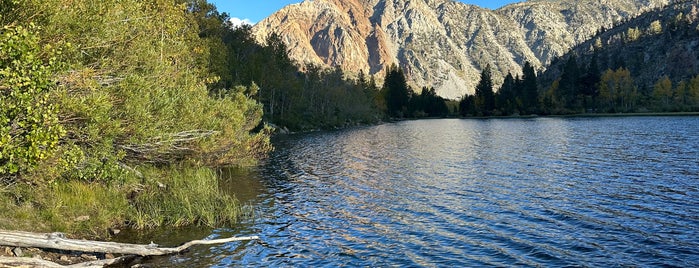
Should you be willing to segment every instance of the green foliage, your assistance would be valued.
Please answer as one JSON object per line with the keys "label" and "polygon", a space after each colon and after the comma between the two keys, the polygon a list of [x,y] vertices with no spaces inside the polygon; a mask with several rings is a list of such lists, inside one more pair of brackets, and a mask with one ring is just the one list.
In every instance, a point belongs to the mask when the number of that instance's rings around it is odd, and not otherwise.
{"label": "green foliage", "polygon": [[173,168],[169,169],[149,169],[144,172],[145,177],[158,179],[149,182],[145,187],[157,189],[146,190],[142,189],[134,189],[133,208],[136,212],[126,219],[134,227],[139,229],[166,226],[179,226],[194,225],[213,226],[229,225],[235,223],[241,214],[241,209],[236,199],[220,191],[218,179],[215,172],[207,168],[199,168],[195,169],[187,168]]}
{"label": "green foliage", "polygon": [[490,64],[481,72],[481,78],[475,89],[475,107],[480,115],[484,115],[487,116],[492,115],[493,111],[495,108],[495,98],[493,88],[492,74]]}
{"label": "green foliage", "polygon": [[690,112],[695,111],[699,111],[699,74],[687,80],[683,80],[677,83],[675,87],[667,75],[662,77],[655,83],[651,97],[650,95],[652,106],[655,110],[665,112],[682,112],[686,111]]}
{"label": "green foliage", "polygon": [[687,85],[687,90],[688,92],[690,105],[694,106],[696,108],[694,109],[699,108],[699,75],[695,75],[690,81]]}
{"label": "green foliage", "polygon": [[523,75],[522,80],[519,84],[520,84],[519,89],[521,97],[521,103],[517,102],[520,106],[520,114],[533,114],[538,112],[539,108],[539,97],[537,77],[535,70],[532,64],[527,61],[523,67],[522,70]]}
{"label": "green foliage", "polygon": [[137,183],[130,179],[128,183],[107,185],[82,181],[54,182],[44,187],[23,185],[17,187],[0,189],[0,200],[5,206],[0,212],[0,228],[48,232],[58,231],[83,236],[99,237],[107,235],[107,229],[113,227],[130,227],[139,229],[172,226],[198,225],[211,226],[228,226],[236,222],[241,216],[241,209],[237,200],[219,189],[219,180],[215,171],[209,168],[194,168],[182,166],[164,168],[144,167],[140,169],[144,178]]}
{"label": "green foliage", "polygon": [[473,116],[477,115],[477,112],[475,104],[475,96],[473,95],[467,94],[460,100],[459,105],[459,110],[461,115],[464,116]]}
{"label": "green foliage", "polygon": [[[222,17],[210,17],[216,9],[195,9],[195,4],[207,4],[203,1],[135,0],[78,1],[58,0],[0,1],[0,19],[3,23],[0,42],[0,174],[3,184],[0,200],[11,202],[0,214],[11,218],[0,225],[11,226],[24,221],[46,223],[31,229],[96,232],[110,225],[129,223],[142,227],[155,226],[153,219],[160,218],[162,224],[198,224],[211,225],[230,222],[235,219],[236,201],[217,191],[215,174],[208,167],[251,165],[271,150],[268,128],[261,127],[263,105],[255,99],[260,89],[252,83],[250,87],[233,86],[231,75],[224,76],[229,64],[224,41],[228,28]],[[153,178],[162,178],[176,197],[171,200],[154,185]],[[177,220],[178,214],[162,214],[162,209],[187,212],[186,221]],[[136,203],[126,197],[134,192],[141,194]]]}
{"label": "green foliage", "polygon": [[549,87],[547,92],[542,96],[544,102],[544,109],[546,113],[559,114],[577,113],[595,110],[595,104],[599,95],[599,85],[601,76],[597,59],[597,55],[593,53],[590,62],[587,66],[583,63],[578,63],[578,58],[572,55],[561,69],[561,73]]}
{"label": "green foliage", "polygon": [[41,210],[37,212],[41,219],[47,224],[48,230],[70,233],[86,233],[92,235],[105,235],[107,228],[123,224],[130,208],[128,201],[120,189],[99,184],[72,181],[63,183],[53,184],[38,198]]}
{"label": "green foliage", "polygon": [[[696,111],[689,92],[690,81],[699,71],[695,42],[699,33],[694,30],[697,26],[697,9],[695,1],[672,1],[667,6],[644,13],[609,30],[602,30],[593,38],[575,47],[560,60],[554,60],[542,75],[540,83],[550,90],[542,96],[547,113],[610,112],[663,112]],[[626,87],[626,96],[619,95],[609,84],[605,85],[600,84],[602,71],[611,70],[607,77],[608,81],[619,81],[619,68],[629,71],[630,79],[634,85]],[[577,84],[567,77],[572,65],[568,65],[573,57],[577,57],[580,78]],[[577,95],[570,91],[571,85],[578,88]],[[661,80],[664,84],[656,90],[656,85]],[[599,92],[602,86],[606,87],[604,92]],[[662,81],[665,75],[670,81]],[[630,90],[636,86],[637,91]]]}
{"label": "green foliage", "polygon": [[386,70],[386,75],[381,93],[386,103],[386,112],[389,116],[394,117],[401,118],[406,116],[407,108],[410,98],[411,90],[408,85],[402,69],[395,64]]}
{"label": "green foliage", "polygon": [[584,108],[587,110],[593,109],[596,101],[596,99],[599,95],[599,84],[601,80],[601,74],[599,70],[599,66],[597,56],[594,54],[585,72],[581,78],[580,85],[584,103]]}
{"label": "green foliage", "polygon": [[131,208],[122,187],[76,181],[58,183],[54,182],[48,185],[41,185],[33,186],[26,184],[0,189],[0,200],[3,204],[3,209],[0,209],[0,229],[33,231],[40,232],[52,232],[56,231],[95,237],[107,235],[107,228],[122,225],[130,212]]}
{"label": "green foliage", "polygon": [[[590,110],[602,112],[629,112],[644,111],[667,112],[689,112],[698,110],[699,103],[697,97],[699,81],[696,76],[691,79],[679,81],[674,88],[673,83],[669,76],[664,76],[657,80],[650,90],[639,90],[635,80],[630,71],[625,68],[619,68],[615,70],[608,69],[600,76],[596,73],[597,67],[594,57],[585,74],[581,78],[577,86],[582,88],[578,97],[582,99],[586,110]],[[542,96],[547,113],[557,114],[566,113],[577,106],[565,105],[557,95],[561,94],[560,84],[562,77],[553,82],[548,91]]]}
{"label": "green foliage", "polygon": [[[253,134],[249,133],[260,123],[263,107],[250,97],[257,88],[219,88],[218,94],[211,94],[208,87],[218,80],[206,70],[217,69],[226,62],[217,62],[211,53],[220,49],[223,43],[221,35],[201,33],[217,28],[202,17],[206,15],[189,6],[166,1],[114,1],[74,1],[69,9],[48,13],[47,23],[52,27],[45,32],[50,40],[60,38],[77,46],[71,55],[73,70],[61,78],[65,87],[59,98],[65,108],[62,113],[66,119],[70,140],[65,142],[81,147],[88,156],[76,171],[73,177],[110,180],[119,177],[119,162],[146,162],[160,164],[170,164],[185,161],[199,165],[232,165],[247,164],[271,149],[265,134]],[[42,6],[47,9],[61,8],[63,0],[52,0]],[[225,25],[217,24],[221,32]],[[99,175],[98,171],[112,171]]]}
{"label": "green foliage", "polygon": [[501,110],[503,114],[511,115],[519,112],[516,98],[517,96],[515,79],[511,73],[508,73],[505,77],[503,83],[498,91],[496,95],[496,106]]}
{"label": "green foliage", "polygon": [[560,103],[566,107],[576,109],[579,105],[579,97],[580,91],[579,87],[581,79],[581,72],[575,56],[571,56],[565,65],[562,73],[560,79],[558,91],[555,92],[555,96]]}
{"label": "green foliage", "polygon": [[224,34],[224,43],[227,49],[228,71],[231,81],[223,83],[244,84],[256,83],[260,90],[255,94],[247,93],[261,102],[264,107],[264,119],[269,122],[296,130],[342,127],[352,124],[376,122],[380,117],[377,105],[374,100],[378,91],[373,77],[367,79],[365,75],[362,81],[354,81],[346,77],[341,69],[326,69],[311,65],[303,66],[303,71],[299,71],[299,66],[289,58],[287,46],[278,35],[273,34],[268,37],[264,46],[254,42],[249,25],[228,29]]}
{"label": "green foliage", "polygon": [[445,99],[437,95],[436,90],[433,88],[428,89],[428,88],[424,86],[420,94],[412,94],[409,103],[408,108],[409,112],[412,116],[416,118],[425,117],[445,117],[449,115],[450,111],[448,107]]}
{"label": "green foliage", "polygon": [[49,92],[54,86],[52,78],[55,72],[59,70],[61,64],[56,57],[60,50],[49,45],[41,45],[38,34],[39,28],[32,24],[28,27],[16,26],[4,26],[0,32],[1,37],[0,42],[0,179],[23,174],[32,170],[41,161],[51,157],[55,153],[60,139],[65,133],[64,128],[59,124],[58,107],[50,101]]}
{"label": "green foliage", "polygon": [[672,83],[668,76],[663,76],[655,85],[653,91],[653,96],[655,100],[659,102],[659,104],[666,109],[669,108],[671,101],[673,97]]}
{"label": "green foliage", "polygon": [[685,109],[689,103],[690,98],[688,89],[688,85],[686,81],[680,81],[677,85],[675,92],[674,98],[673,100],[680,108]]}
{"label": "green foliage", "polygon": [[638,91],[634,81],[628,69],[620,68],[614,71],[608,70],[602,75],[600,85],[600,108],[608,112],[633,112],[639,99]]}
{"label": "green foliage", "polygon": [[491,72],[489,66],[482,71],[481,78],[476,89],[476,94],[472,96],[467,95],[461,99],[460,106],[462,116],[473,115],[481,116],[500,115],[509,115],[532,114],[539,112],[539,105],[538,84],[536,74],[532,65],[527,61],[522,69],[523,77],[513,77],[511,73],[506,76],[500,88],[497,93],[493,93],[493,85]]}

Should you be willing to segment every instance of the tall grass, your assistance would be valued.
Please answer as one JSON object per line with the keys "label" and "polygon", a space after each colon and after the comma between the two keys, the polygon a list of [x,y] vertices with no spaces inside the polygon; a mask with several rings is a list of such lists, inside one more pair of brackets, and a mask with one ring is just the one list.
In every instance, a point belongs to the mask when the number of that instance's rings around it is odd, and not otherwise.
{"label": "tall grass", "polygon": [[16,229],[34,231],[53,232],[57,231],[72,234],[94,236],[98,237],[107,235],[107,228],[122,224],[131,210],[127,201],[119,190],[100,184],[75,181],[53,184],[46,186],[18,185],[0,194],[0,201],[6,204],[1,211],[0,229]]}
{"label": "tall grass", "polygon": [[112,227],[143,229],[163,227],[178,227],[194,225],[211,227],[228,226],[235,223],[243,214],[239,203],[234,197],[220,191],[217,173],[209,168],[177,167],[162,168],[146,167],[141,169],[143,176],[143,180],[131,180],[119,185],[108,185],[85,181],[71,181],[51,184],[47,186],[25,185],[16,185],[9,187],[0,187],[0,202],[4,204],[0,209],[0,229],[46,232],[58,231],[82,237],[102,237],[109,236],[107,230]]}
{"label": "tall grass", "polygon": [[192,168],[178,169],[172,168],[168,170],[156,169],[150,169],[143,171],[147,178],[155,178],[149,183],[150,187],[157,187],[157,189],[149,189],[136,196],[133,206],[136,212],[129,219],[131,225],[135,228],[149,228],[161,226],[172,226],[177,227],[191,225],[198,225],[211,227],[234,224],[242,214],[240,205],[235,198],[222,192],[219,188],[219,183],[216,173],[209,168]]}

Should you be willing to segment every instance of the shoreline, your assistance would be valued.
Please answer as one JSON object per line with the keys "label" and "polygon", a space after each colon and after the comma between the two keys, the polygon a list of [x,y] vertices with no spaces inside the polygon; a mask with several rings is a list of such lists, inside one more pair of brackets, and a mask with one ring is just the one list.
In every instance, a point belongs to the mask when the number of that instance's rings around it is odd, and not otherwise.
{"label": "shoreline", "polygon": [[[670,117],[693,116],[699,116],[699,112],[645,112],[643,113],[586,113],[572,114],[550,115],[525,115],[517,116],[519,115],[503,116],[477,116],[455,117],[448,117],[446,118],[463,119],[520,119],[543,118],[592,118],[615,117],[663,117],[665,116]],[[430,118],[434,120],[439,118]]]}
{"label": "shoreline", "polygon": [[646,112],[642,113],[585,113],[581,114],[561,115],[550,115],[546,117],[651,117],[658,116],[656,117],[670,116],[674,117],[683,116],[699,116],[699,112]]}

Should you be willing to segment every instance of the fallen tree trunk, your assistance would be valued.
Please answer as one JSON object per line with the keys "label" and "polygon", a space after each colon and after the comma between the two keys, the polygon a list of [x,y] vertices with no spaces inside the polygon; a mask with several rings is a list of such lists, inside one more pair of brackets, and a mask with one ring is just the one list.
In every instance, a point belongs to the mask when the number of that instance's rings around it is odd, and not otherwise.
{"label": "fallen tree trunk", "polygon": [[0,257],[0,268],[9,267],[32,267],[55,268],[95,268],[104,267],[110,265],[114,265],[122,262],[124,260],[122,258],[99,260],[95,261],[91,261],[69,265],[62,265],[49,261],[41,259],[22,257]]}
{"label": "fallen tree trunk", "polygon": [[185,243],[180,246],[172,248],[162,248],[157,245],[152,243],[147,245],[120,243],[70,239],[64,237],[63,233],[36,233],[0,230],[0,245],[8,246],[34,248],[44,248],[73,251],[132,255],[147,256],[153,256],[173,254],[181,252],[194,245],[204,245],[217,244],[237,241],[256,240],[260,238],[256,236],[238,237],[210,240],[196,240]]}

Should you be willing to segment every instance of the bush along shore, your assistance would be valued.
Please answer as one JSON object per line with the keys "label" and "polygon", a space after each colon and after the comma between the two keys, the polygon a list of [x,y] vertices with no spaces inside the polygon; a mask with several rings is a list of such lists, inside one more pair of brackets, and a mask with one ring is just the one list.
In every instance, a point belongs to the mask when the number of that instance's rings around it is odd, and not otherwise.
{"label": "bush along shore", "polygon": [[203,10],[211,6],[204,1],[122,1],[8,0],[0,4],[0,131],[0,203],[0,229],[45,232],[64,232],[73,237],[103,238],[109,236],[109,228],[146,228],[193,225],[218,226],[234,223],[242,212],[235,198],[220,191],[215,170],[220,167],[253,165],[270,151],[269,128],[261,127],[263,107],[256,99],[258,88],[254,85],[247,87],[215,88],[218,78],[212,70],[224,65],[211,56],[224,43],[220,36],[200,34],[209,19]]}

